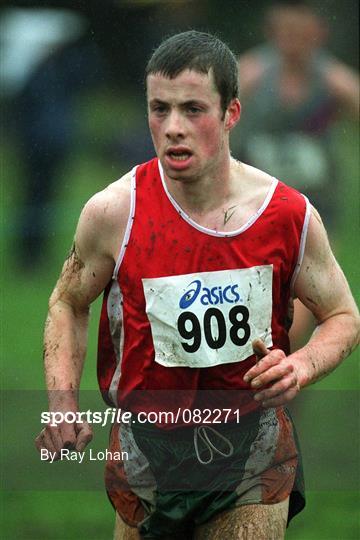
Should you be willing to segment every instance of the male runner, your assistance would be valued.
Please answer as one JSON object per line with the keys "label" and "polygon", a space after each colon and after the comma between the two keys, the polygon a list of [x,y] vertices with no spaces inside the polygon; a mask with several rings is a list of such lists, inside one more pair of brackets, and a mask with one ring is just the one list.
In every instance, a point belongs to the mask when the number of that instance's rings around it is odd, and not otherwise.
{"label": "male runner", "polygon": [[[276,539],[283,539],[287,520],[304,506],[300,458],[291,422],[283,406],[303,388],[329,373],[353,350],[358,341],[359,317],[346,281],[332,254],[321,219],[303,196],[274,178],[230,157],[229,134],[241,116],[237,91],[237,63],[229,48],[209,34],[192,31],[172,36],[160,45],[148,63],[146,74],[149,123],[157,158],[141,165],[88,201],[80,217],[73,248],[51,298],[45,336],[45,369],[51,410],[75,410],[85,352],[88,315],[91,302],[105,290],[99,336],[99,384],[106,401],[133,412],[133,422],[113,426],[110,448],[128,450],[130,458],[127,462],[109,461],[106,472],[107,490],[116,511],[115,538]],[[298,297],[313,313],[319,323],[307,346],[290,355],[288,335],[288,306],[292,297]],[[36,446],[58,452],[66,444],[82,450],[91,439],[91,428],[87,424],[47,426],[37,438]],[[179,412],[175,425],[164,421],[140,423],[141,413]],[[220,409],[221,425],[215,422],[215,407]]]}
{"label": "male runner", "polygon": [[281,4],[270,7],[267,13],[265,30],[267,42],[246,52],[239,57],[240,93],[244,112],[239,127],[234,134],[233,149],[236,145],[240,157],[250,162],[253,166],[268,170],[280,178],[288,178],[292,186],[303,191],[320,210],[327,227],[337,225],[334,214],[337,206],[339,181],[341,177],[334,155],[331,129],[339,118],[346,116],[356,122],[359,114],[359,77],[355,71],[330,54],[324,46],[329,33],[324,20],[308,5],[299,3]]}

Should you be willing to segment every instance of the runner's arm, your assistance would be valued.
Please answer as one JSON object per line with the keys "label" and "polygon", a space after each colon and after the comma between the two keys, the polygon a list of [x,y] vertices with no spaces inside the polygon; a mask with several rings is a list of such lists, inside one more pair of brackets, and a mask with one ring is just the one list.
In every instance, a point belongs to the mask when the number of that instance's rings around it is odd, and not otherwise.
{"label": "runner's arm", "polygon": [[[313,383],[325,376],[337,367],[343,359],[349,355],[359,342],[359,314],[344,275],[334,257],[330,248],[325,229],[317,212],[313,209],[310,221],[304,257],[299,275],[295,284],[295,293],[302,303],[311,310],[317,321],[317,326],[308,343],[302,348],[287,357],[283,351],[276,349],[269,352],[261,342],[255,343],[254,350],[263,359],[246,373],[245,378],[257,392],[256,399],[266,407],[282,405],[294,398],[301,388]],[[268,389],[262,390],[263,385],[269,385]]]}
{"label": "runner's arm", "polygon": [[359,116],[359,76],[354,70],[338,61],[335,61],[331,63],[325,75],[330,92],[335,98],[339,105],[339,111],[340,115],[346,115],[351,119],[358,122]]}
{"label": "runner's arm", "polygon": [[[88,324],[90,305],[104,289],[112,277],[117,251],[122,239],[121,233],[127,218],[127,200],[126,193],[112,193],[112,189],[108,189],[94,196],[84,207],[79,220],[72,249],[64,265],[59,279],[49,301],[49,308],[44,337],[44,369],[49,402],[49,411],[65,412],[78,410],[78,391],[86,352]],[[58,428],[47,426],[36,439],[36,444],[39,450],[43,447],[57,452],[66,445],[81,450],[90,441],[92,436],[90,427],[85,423],[81,425],[62,423]],[[114,196],[118,199],[114,205]]]}

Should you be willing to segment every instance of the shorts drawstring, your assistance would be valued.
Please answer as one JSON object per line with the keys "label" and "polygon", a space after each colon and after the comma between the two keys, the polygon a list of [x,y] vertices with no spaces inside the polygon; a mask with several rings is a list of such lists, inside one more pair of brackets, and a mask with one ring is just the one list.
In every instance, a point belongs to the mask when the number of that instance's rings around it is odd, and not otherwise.
{"label": "shorts drawstring", "polygon": [[[202,425],[194,428],[194,445],[197,458],[200,463],[205,465],[211,463],[214,458],[214,452],[224,457],[229,457],[233,455],[234,449],[233,445],[226,437],[210,426],[206,426]],[[216,436],[227,444],[229,449],[228,453],[223,452],[213,444],[209,437],[211,433],[215,434]],[[210,455],[209,459],[205,461],[201,459],[200,455],[199,446],[199,437],[208,450]]]}

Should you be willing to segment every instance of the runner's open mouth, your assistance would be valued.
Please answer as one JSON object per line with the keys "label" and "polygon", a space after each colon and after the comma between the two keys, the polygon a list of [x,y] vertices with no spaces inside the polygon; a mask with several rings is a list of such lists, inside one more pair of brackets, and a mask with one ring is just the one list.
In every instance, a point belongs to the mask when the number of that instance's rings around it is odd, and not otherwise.
{"label": "runner's open mouth", "polygon": [[184,150],[170,150],[165,153],[172,159],[174,159],[180,161],[184,161],[189,158],[192,154],[188,151]]}

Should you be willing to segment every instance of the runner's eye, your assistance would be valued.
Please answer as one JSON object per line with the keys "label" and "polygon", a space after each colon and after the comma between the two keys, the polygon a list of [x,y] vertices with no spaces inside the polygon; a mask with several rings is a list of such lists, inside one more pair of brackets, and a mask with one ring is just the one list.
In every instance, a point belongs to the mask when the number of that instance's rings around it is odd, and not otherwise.
{"label": "runner's eye", "polygon": [[193,106],[189,106],[187,109],[190,114],[197,114],[202,112],[202,109],[198,108],[200,107]]}
{"label": "runner's eye", "polygon": [[155,105],[151,107],[151,112],[156,113],[154,114],[162,115],[167,113],[168,108],[164,105],[158,104],[160,105]]}

